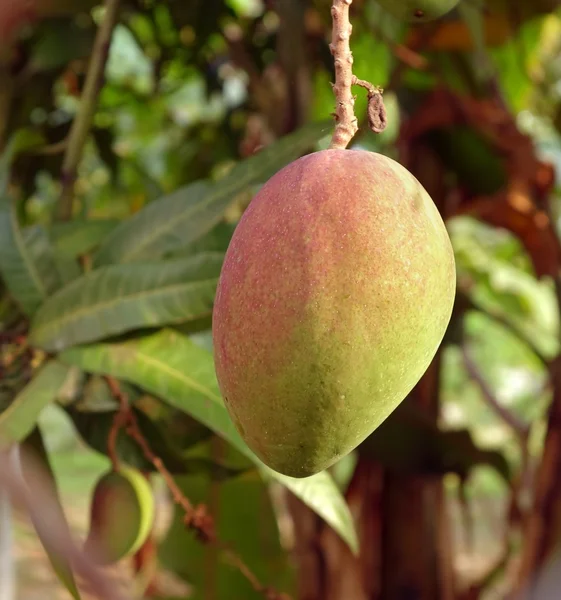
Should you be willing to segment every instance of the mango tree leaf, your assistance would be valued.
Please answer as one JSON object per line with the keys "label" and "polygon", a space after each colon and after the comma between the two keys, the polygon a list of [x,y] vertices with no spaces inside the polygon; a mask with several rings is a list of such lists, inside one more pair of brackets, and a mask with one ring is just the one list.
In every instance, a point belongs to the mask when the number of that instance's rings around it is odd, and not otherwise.
{"label": "mango tree leaf", "polygon": [[[149,444],[152,451],[161,459],[172,474],[208,474],[217,480],[235,476],[248,469],[246,468],[234,468],[201,457],[185,457],[179,449],[172,444],[159,424],[153,421],[140,410],[133,408],[137,423],[144,438]],[[81,438],[95,451],[106,456],[108,455],[107,441],[118,410],[93,413],[87,413],[71,408],[68,412]],[[128,465],[144,471],[151,472],[155,470],[154,466],[145,456],[141,449],[125,430],[121,429],[117,435],[115,447],[118,458]]]}
{"label": "mango tree leaf", "polygon": [[30,343],[47,351],[59,351],[70,346],[91,342],[139,328],[182,322],[198,318],[211,312],[217,283],[224,255],[217,253],[205,253],[194,257],[150,264],[110,265],[86,274],[64,287],[46,301],[33,319],[29,337]]}
{"label": "mango tree leaf", "polygon": [[[203,503],[211,506],[218,537],[228,542],[252,569],[262,583],[280,592],[293,592],[294,570],[290,564],[290,556],[282,549],[277,522],[267,487],[255,471],[229,480],[217,486],[209,476],[182,476],[177,478],[178,485],[194,505]],[[216,548],[208,547],[203,549],[192,533],[185,528],[183,510],[177,508],[170,528],[159,546],[158,557],[163,567],[176,573],[194,587],[193,592],[203,594],[213,588],[215,598],[242,598],[246,600],[262,600],[263,594],[256,591],[239,571],[223,560]],[[214,440],[209,444],[205,444],[204,450],[207,460],[213,460],[218,455],[228,460],[231,449],[221,440]]]}
{"label": "mango tree leaf", "polygon": [[70,372],[69,367],[56,360],[51,360],[43,366],[28,384],[17,395],[12,402],[0,415],[0,444],[10,444],[20,442],[32,431],[43,408],[55,401]]}
{"label": "mango tree leaf", "polygon": [[[55,478],[39,427],[34,428],[23,444],[24,448],[28,448],[31,450],[43,469],[46,479],[46,483],[50,486],[51,498],[54,509],[58,512],[60,521],[67,527],[67,523],[59,496]],[[38,536],[48,556],[54,571],[61,582],[75,600],[81,600],[81,596],[76,584],[71,566],[65,557],[57,554],[51,546],[47,537],[42,534],[42,529],[38,524],[34,522]],[[23,468],[23,473],[25,478],[25,462]]]}
{"label": "mango tree leaf", "polygon": [[83,272],[77,260],[73,258],[63,255],[55,251],[54,258],[61,282],[61,286],[67,285],[82,275]]}
{"label": "mango tree leaf", "polygon": [[44,137],[34,129],[30,128],[23,128],[18,130],[12,135],[0,157],[0,193],[4,193],[7,187],[9,172],[9,168],[15,158],[21,153],[32,148],[40,145],[45,142]]}
{"label": "mango tree leaf", "polygon": [[0,272],[9,291],[23,312],[28,316],[32,316],[48,295],[48,290],[30,250],[26,245],[17,218],[15,207],[6,193],[0,190]]}
{"label": "mango tree leaf", "polygon": [[105,238],[119,225],[120,221],[115,219],[93,219],[89,220],[78,220],[62,223],[57,223],[52,226],[52,235],[57,252],[66,257],[74,258],[87,253],[91,251],[104,241]]}
{"label": "mango tree leaf", "polygon": [[474,73],[481,83],[488,81],[494,74],[494,68],[487,50],[485,36],[484,6],[471,3],[461,2],[457,8],[468,29],[472,37],[474,48]]}
{"label": "mango tree leaf", "polygon": [[168,256],[172,257],[187,256],[202,252],[226,252],[236,226],[234,223],[220,222],[204,236],[184,246],[173,250]]}
{"label": "mango tree leaf", "polygon": [[95,267],[108,264],[143,261],[150,257],[154,259],[199,239],[217,224],[235,196],[252,185],[265,180],[285,165],[297,158],[331,130],[331,123],[312,123],[293,134],[286,136],[255,155],[237,164],[227,176],[215,183],[208,181],[195,182],[171,194],[153,202],[117,227],[102,245],[95,256],[93,262]]}
{"label": "mango tree leaf", "polygon": [[304,479],[291,478],[275,472],[262,463],[248,447],[238,433],[223,404],[215,374],[212,354],[176,332],[167,329],[142,339],[113,344],[101,344],[67,350],[59,356],[66,363],[78,366],[88,372],[110,375],[138,385],[176,408],[189,414],[207,426],[255,463],[264,477],[276,479],[289,489],[328,523],[346,542],[353,551],[357,551],[358,541],[349,509],[337,486],[326,471]]}
{"label": "mango tree leaf", "polygon": [[47,293],[51,293],[61,287],[62,283],[52,244],[46,229],[40,225],[33,225],[22,230],[22,235],[25,244],[33,260],[37,267],[38,274],[42,281],[45,289]]}

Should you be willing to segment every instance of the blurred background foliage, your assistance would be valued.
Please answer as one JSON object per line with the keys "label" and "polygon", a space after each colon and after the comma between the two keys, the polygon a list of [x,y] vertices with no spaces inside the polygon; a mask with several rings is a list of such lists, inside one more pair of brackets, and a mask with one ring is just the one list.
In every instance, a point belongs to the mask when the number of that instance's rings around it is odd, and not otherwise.
{"label": "blurred background foliage", "polygon": [[[462,0],[453,13],[423,26],[399,23],[373,0],[354,0],[352,7],[354,74],[384,88],[389,124],[381,136],[368,132],[365,119],[366,99],[359,89],[355,110],[362,127],[352,144],[395,157],[411,169],[429,190],[447,222],[457,259],[458,299],[447,336],[431,370],[404,404],[357,451],[332,468],[332,480],[348,502],[362,549],[357,558],[278,482],[273,483],[240,452],[221,417],[198,417],[196,400],[183,390],[170,401],[155,374],[134,375],[135,364],[116,367],[118,352],[151,339],[168,346],[170,364],[206,383],[212,366],[208,289],[194,300],[194,307],[167,320],[162,305],[156,318],[125,323],[125,304],[104,330],[94,305],[108,289],[67,286],[113,263],[185,260],[224,252],[236,223],[255,190],[273,172],[302,153],[328,145],[333,111],[330,0],[122,0],[108,53],[105,76],[73,186],[72,219],[58,219],[70,130],[84,104],[80,100],[103,10],[95,1],[36,0],[28,4],[0,0],[0,148],[5,149],[2,176],[17,219],[0,227],[3,278],[0,300],[0,404],[4,408],[19,402],[38,366],[60,351],[63,364],[75,366],[34,415],[23,417],[25,432],[39,423],[72,529],[82,536],[95,479],[109,466],[106,441],[117,406],[101,375],[119,376],[145,424],[142,429],[192,502],[208,504],[222,539],[229,541],[264,583],[306,600],[503,598],[538,574],[553,556],[561,526],[561,445],[557,413],[561,411],[560,340],[561,98],[561,10],[556,0]],[[154,536],[127,567],[149,574],[145,597],[219,599],[263,597],[230,565],[186,530],[158,476],[152,475],[161,510]],[[27,525],[17,523],[20,599],[44,598],[46,581],[52,598],[68,594],[50,572]],[[31,310],[23,310],[13,269],[15,231],[47,290]],[[164,239],[129,261],[125,253],[151,231],[156,213],[161,222],[185,219]],[[146,471],[154,470],[124,433],[119,448],[120,458]],[[115,290],[133,302],[139,284],[132,270],[115,272]],[[315,489],[315,504],[328,514],[340,500]],[[214,214],[189,221],[189,209],[203,198]],[[156,289],[173,276],[166,272],[141,284]],[[335,519],[350,540],[353,534],[345,516]],[[80,317],[80,309],[92,312],[90,323]],[[213,279],[210,262],[199,265]],[[100,343],[84,352],[79,344]]]}

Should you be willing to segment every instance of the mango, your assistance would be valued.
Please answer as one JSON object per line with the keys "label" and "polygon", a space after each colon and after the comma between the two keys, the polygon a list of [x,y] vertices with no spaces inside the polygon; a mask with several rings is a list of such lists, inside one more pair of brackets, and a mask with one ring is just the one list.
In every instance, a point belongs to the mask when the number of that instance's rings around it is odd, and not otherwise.
{"label": "mango", "polygon": [[442,17],[456,7],[460,0],[376,0],[380,5],[391,14],[401,20],[413,23],[422,23],[432,21]]}
{"label": "mango", "polygon": [[367,151],[327,149],[304,156],[281,169],[262,186],[240,219],[225,255],[214,304],[212,330],[216,375],[229,415],[246,444],[267,465],[281,474],[301,478],[323,471],[354,449],[388,417],[415,385],[431,363],[448,326],[455,297],[456,282],[454,254],[445,225],[433,201],[417,179],[399,163],[383,155]]}
{"label": "mango", "polygon": [[84,546],[85,551],[98,563],[104,565],[114,564],[124,558],[133,555],[144,543],[151,532],[155,517],[155,500],[150,483],[141,472],[131,467],[122,465],[118,471],[111,470],[103,474],[95,484],[91,502],[89,531]]}

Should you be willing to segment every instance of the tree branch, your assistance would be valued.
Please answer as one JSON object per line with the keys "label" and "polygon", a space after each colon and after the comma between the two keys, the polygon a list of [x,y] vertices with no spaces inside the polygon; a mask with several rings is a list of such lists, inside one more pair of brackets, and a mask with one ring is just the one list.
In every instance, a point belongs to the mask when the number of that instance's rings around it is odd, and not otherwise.
{"label": "tree branch", "polygon": [[263,585],[256,576],[236,553],[229,548],[217,538],[214,521],[204,504],[194,507],[178,486],[172,475],[165,466],[161,458],[155,455],[140,429],[135,416],[130,407],[127,396],[121,389],[117,380],[107,375],[106,380],[114,397],[119,403],[120,408],[115,418],[110,435],[110,441],[113,445],[110,449],[113,461],[117,461],[114,445],[114,440],[120,427],[125,426],[128,434],[140,447],[145,457],[155,468],[163,478],[175,502],[185,511],[184,524],[187,528],[193,530],[198,540],[204,543],[212,544],[222,551],[227,558],[246,578],[256,592],[263,594],[265,600],[291,600],[288,596]]}
{"label": "tree branch", "polygon": [[350,39],[352,32],[352,26],[349,19],[349,10],[353,0],[334,0],[331,12],[333,22],[332,41],[330,45],[331,52],[334,57],[335,75],[335,82],[333,89],[336,99],[336,108],[335,113],[336,125],[330,146],[331,149],[345,149],[358,130],[358,121],[354,113],[355,98],[351,89],[352,85],[359,85],[368,89],[368,119],[371,129],[376,133],[380,133],[386,127],[386,119],[385,110],[382,98],[382,90],[365,81],[359,80],[352,73],[353,57],[350,47]]}
{"label": "tree branch", "polygon": [[112,35],[117,19],[120,0],[104,0],[104,17],[97,33],[85,81],[79,109],[71,128],[63,161],[61,177],[62,183],[62,189],[58,207],[58,216],[61,221],[69,220],[72,215],[75,182],[78,168],[94,117],[101,88]]}
{"label": "tree branch", "polygon": [[529,425],[525,423],[498,402],[493,392],[483,377],[465,345],[461,349],[464,364],[467,372],[471,379],[477,383],[484,398],[487,403],[501,419],[510,426],[521,439],[527,439],[529,431]]}

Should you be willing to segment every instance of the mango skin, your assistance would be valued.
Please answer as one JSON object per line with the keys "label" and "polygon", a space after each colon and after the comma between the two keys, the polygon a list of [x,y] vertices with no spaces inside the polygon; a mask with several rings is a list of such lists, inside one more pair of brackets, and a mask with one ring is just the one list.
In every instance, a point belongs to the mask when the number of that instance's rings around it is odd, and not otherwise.
{"label": "mango skin", "polygon": [[432,21],[442,17],[453,9],[459,4],[459,0],[377,0],[382,7],[398,19],[412,23],[423,23]]}
{"label": "mango skin", "polygon": [[454,254],[446,229],[434,203],[417,179],[399,163],[383,155],[359,150],[328,150],[305,155],[276,173],[257,193],[239,222],[227,250],[217,289],[213,314],[213,338],[216,375],[229,415],[246,443],[265,464],[283,475],[306,478],[329,467],[360,444],[401,402],[426,371],[441,342],[451,316],[456,286]]}

